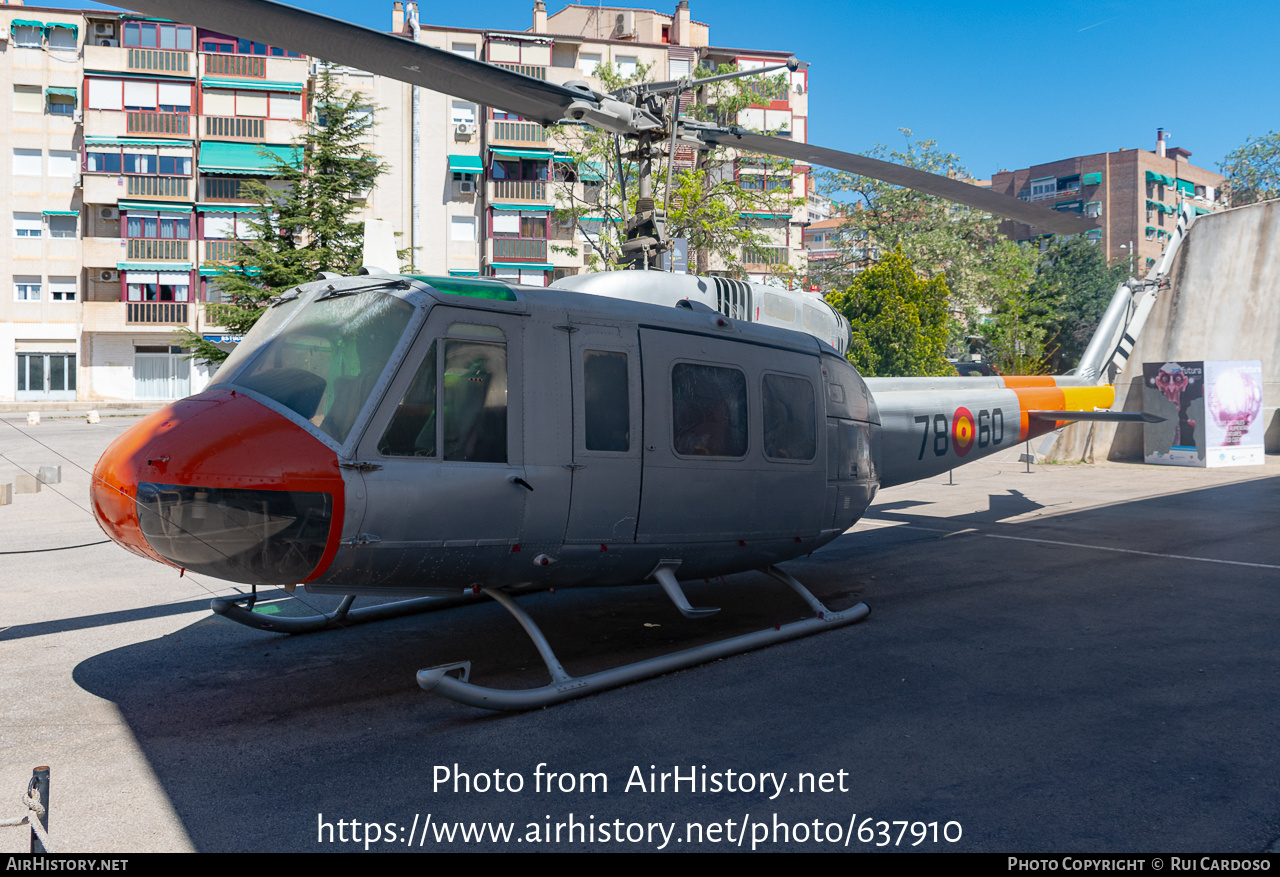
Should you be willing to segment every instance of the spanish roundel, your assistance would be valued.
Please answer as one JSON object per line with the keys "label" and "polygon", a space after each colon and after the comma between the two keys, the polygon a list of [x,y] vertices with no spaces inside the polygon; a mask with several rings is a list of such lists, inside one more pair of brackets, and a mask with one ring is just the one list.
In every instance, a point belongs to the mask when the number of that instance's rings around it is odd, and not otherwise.
{"label": "spanish roundel", "polygon": [[975,427],[973,417],[970,411],[965,406],[956,409],[953,416],[952,429],[953,447],[957,456],[962,457],[966,456],[973,446],[975,435]]}

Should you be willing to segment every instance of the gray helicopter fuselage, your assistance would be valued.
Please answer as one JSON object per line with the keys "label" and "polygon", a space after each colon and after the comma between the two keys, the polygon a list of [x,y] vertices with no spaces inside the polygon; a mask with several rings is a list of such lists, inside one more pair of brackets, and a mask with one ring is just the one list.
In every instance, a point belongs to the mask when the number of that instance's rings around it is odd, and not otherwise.
{"label": "gray helicopter fuselage", "polygon": [[325,288],[376,287],[355,297],[395,297],[415,308],[380,377],[366,376],[367,400],[342,440],[231,374],[223,381],[297,422],[337,451],[346,489],[338,554],[307,590],[348,594],[425,595],[481,584],[487,587],[610,585],[642,582],[661,562],[677,562],[680,579],[762,568],[812,551],[840,535],[862,515],[877,489],[878,413],[861,377],[844,358],[808,335],[696,312],[547,289],[490,284],[506,294],[495,299],[451,294],[428,278],[355,277],[303,286],[300,313],[321,305]]}

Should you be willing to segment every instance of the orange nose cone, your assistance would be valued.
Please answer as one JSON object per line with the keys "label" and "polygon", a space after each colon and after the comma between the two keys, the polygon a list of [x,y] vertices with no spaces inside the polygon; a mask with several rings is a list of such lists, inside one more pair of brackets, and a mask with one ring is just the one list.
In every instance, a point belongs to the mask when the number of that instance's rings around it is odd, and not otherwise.
{"label": "orange nose cone", "polygon": [[138,485],[144,483],[193,487],[322,493],[332,497],[332,519],[322,558],[307,580],[316,577],[328,566],[337,551],[345,495],[336,453],[292,421],[237,391],[216,389],[168,405],[137,423],[108,447],[95,468],[91,491],[92,509],[101,527],[115,542],[137,554],[173,566],[150,545],[139,523]]}

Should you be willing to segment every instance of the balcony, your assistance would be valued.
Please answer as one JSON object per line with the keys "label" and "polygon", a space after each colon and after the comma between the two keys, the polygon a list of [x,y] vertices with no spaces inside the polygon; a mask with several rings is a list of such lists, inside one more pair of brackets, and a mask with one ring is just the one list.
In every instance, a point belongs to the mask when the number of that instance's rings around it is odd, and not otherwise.
{"label": "balcony", "polygon": [[127,48],[126,53],[126,70],[130,72],[157,72],[172,75],[191,75],[191,52],[186,52],[141,48]]}
{"label": "balcony", "polygon": [[[265,126],[266,120],[259,118],[231,117],[220,116],[205,116],[203,136],[224,139],[252,141],[265,141]],[[207,56],[211,57],[236,57],[234,56]]]}
{"label": "balcony", "polygon": [[547,77],[547,68],[543,66],[525,65],[509,63],[493,62],[496,66],[534,78],[546,81]]}
{"label": "balcony", "polygon": [[173,113],[153,111],[126,111],[126,134],[145,134],[159,136],[170,136],[184,138],[192,138],[191,113]]}
{"label": "balcony", "polygon": [[240,257],[241,247],[240,243],[234,240],[209,240],[203,242],[204,257],[201,263],[219,263],[234,262]]}
{"label": "balcony", "polygon": [[82,178],[83,188],[83,203],[99,205],[114,206],[120,198],[125,197],[126,188],[123,182],[123,177],[117,174],[85,173]]}
{"label": "balcony", "polygon": [[190,241],[186,240],[158,239],[127,239],[126,259],[133,261],[164,261],[189,262]]}
{"label": "balcony", "polygon": [[511,238],[493,238],[492,242],[493,252],[493,261],[523,261],[545,263],[547,258],[547,241],[543,239]]}
{"label": "balcony", "polygon": [[546,131],[539,123],[495,120],[491,124],[491,140],[495,143],[530,144],[546,144]]}
{"label": "balcony", "polygon": [[744,264],[759,265],[783,265],[789,263],[789,249],[785,247],[754,247],[743,249],[742,260]]}
{"label": "balcony", "polygon": [[229,76],[262,79],[266,79],[266,57],[222,54],[205,54],[203,74],[210,76]]}
{"label": "balcony", "polygon": [[132,325],[186,325],[188,321],[189,303],[185,302],[126,302],[126,323]]}
{"label": "balcony", "polygon": [[153,199],[165,199],[190,200],[191,184],[191,179],[187,177],[135,176],[126,176],[126,194],[130,197],[143,197]]}
{"label": "balcony", "polygon": [[492,198],[499,200],[534,202],[547,202],[547,185],[546,181],[530,180],[493,180]]}
{"label": "balcony", "polygon": [[209,202],[231,202],[240,203],[253,201],[249,189],[251,181],[242,179],[205,177],[204,182],[204,201]]}

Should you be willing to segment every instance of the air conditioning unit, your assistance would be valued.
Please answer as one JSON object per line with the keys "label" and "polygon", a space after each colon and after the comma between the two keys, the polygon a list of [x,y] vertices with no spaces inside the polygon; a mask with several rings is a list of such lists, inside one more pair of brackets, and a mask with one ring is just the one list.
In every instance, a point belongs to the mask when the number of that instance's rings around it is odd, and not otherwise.
{"label": "air conditioning unit", "polygon": [[634,11],[629,10],[617,13],[615,20],[615,36],[623,37],[633,35],[635,30],[635,18]]}
{"label": "air conditioning unit", "polygon": [[98,46],[107,47],[119,47],[119,40],[114,39],[99,38],[96,43]]}
{"label": "air conditioning unit", "polygon": [[115,34],[115,25],[112,23],[95,23],[94,28],[94,35],[101,37],[113,37]]}
{"label": "air conditioning unit", "polygon": [[119,282],[119,272],[116,270],[101,270],[99,273],[98,278],[100,282]]}
{"label": "air conditioning unit", "polygon": [[476,127],[474,122],[460,122],[456,124],[455,133],[460,136],[469,137],[475,133],[475,129]]}
{"label": "air conditioning unit", "polygon": [[472,179],[467,179],[459,182],[459,191],[463,194],[474,194],[476,190],[476,182]]}
{"label": "air conditioning unit", "polygon": [[101,207],[98,211],[98,218],[101,220],[119,220],[119,212],[118,208],[112,207]]}

